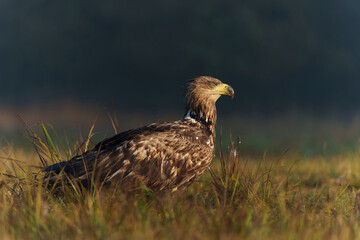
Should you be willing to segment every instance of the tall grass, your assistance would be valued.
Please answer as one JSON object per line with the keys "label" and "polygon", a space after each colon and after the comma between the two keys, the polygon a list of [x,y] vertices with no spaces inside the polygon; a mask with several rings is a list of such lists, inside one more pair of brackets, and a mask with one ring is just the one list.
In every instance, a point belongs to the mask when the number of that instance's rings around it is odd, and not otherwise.
{"label": "tall grass", "polygon": [[222,146],[209,170],[182,194],[168,194],[157,196],[146,190],[133,192],[124,192],[114,187],[100,189],[95,187],[89,191],[81,191],[71,185],[65,187],[60,195],[44,187],[40,171],[44,166],[66,159],[91,147],[92,126],[82,144],[62,140],[51,126],[41,123],[36,131],[28,126],[28,139],[34,144],[34,152],[29,153],[20,149],[14,149],[10,144],[1,150],[0,227],[0,239],[77,239],[81,238],[98,239],[322,239],[360,239],[359,233],[358,206],[355,202],[356,191],[360,184],[360,158],[358,152],[351,152],[327,158],[315,157],[304,159],[299,155],[285,151],[281,154],[268,156],[265,152],[261,157],[250,157],[243,153],[238,138],[234,143],[230,134],[229,146]]}

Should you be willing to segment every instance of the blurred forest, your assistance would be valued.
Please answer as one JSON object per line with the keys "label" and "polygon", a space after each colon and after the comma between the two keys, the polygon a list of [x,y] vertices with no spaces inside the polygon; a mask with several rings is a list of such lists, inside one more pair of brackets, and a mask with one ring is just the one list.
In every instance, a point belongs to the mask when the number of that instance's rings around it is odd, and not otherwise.
{"label": "blurred forest", "polygon": [[19,106],[71,99],[84,103],[93,103],[115,106],[119,109],[160,110],[182,109],[182,91],[186,80],[199,75],[212,75],[232,85],[236,93],[235,104],[222,104],[221,108],[225,113],[236,112],[272,113],[292,110],[311,113],[334,112],[348,113],[359,111],[360,69],[358,65],[360,61],[360,2],[353,0],[333,0],[321,1],[301,0],[245,1],[231,0],[223,1],[207,0],[189,1],[159,0],[147,1],[143,0],[123,1],[68,0],[58,1],[34,0],[0,0],[0,105]]}

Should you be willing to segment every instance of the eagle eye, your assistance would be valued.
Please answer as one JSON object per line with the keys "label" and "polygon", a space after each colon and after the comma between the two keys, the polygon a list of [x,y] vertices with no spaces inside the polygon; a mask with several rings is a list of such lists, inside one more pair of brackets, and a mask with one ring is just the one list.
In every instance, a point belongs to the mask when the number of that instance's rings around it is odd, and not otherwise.
{"label": "eagle eye", "polygon": [[218,83],[212,82],[211,81],[210,86],[212,88],[216,88],[214,87],[218,86]]}

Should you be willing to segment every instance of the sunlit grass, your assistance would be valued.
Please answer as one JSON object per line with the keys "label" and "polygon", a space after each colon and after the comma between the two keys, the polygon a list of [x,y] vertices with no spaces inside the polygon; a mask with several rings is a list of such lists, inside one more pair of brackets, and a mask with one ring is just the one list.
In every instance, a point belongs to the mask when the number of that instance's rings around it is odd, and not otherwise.
{"label": "sunlit grass", "polygon": [[37,130],[29,131],[29,139],[36,146],[36,151],[27,151],[14,147],[10,144],[2,149],[0,153],[1,160],[0,217],[0,239],[7,239],[162,239],[345,239],[360,239],[359,232],[360,228],[355,200],[356,192],[360,185],[360,153],[355,151],[327,157],[315,156],[306,159],[292,151],[284,151],[280,154],[249,156],[242,152],[241,146],[235,142],[223,147],[208,171],[182,194],[166,194],[162,196],[156,196],[145,190],[125,193],[113,187],[79,192],[68,186],[61,194],[53,193],[51,189],[44,188],[40,173],[42,162],[50,164],[70,157],[90,147],[92,133],[90,129],[82,144],[69,141],[62,142],[50,125],[40,124]]}

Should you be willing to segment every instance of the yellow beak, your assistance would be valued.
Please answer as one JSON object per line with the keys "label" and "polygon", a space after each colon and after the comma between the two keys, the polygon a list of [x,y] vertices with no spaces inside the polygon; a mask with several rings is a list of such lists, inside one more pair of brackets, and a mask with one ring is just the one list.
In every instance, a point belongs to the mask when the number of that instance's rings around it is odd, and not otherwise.
{"label": "yellow beak", "polygon": [[224,95],[231,96],[233,99],[234,95],[234,91],[232,87],[227,84],[223,84],[216,86],[212,91],[216,92],[222,95]]}

